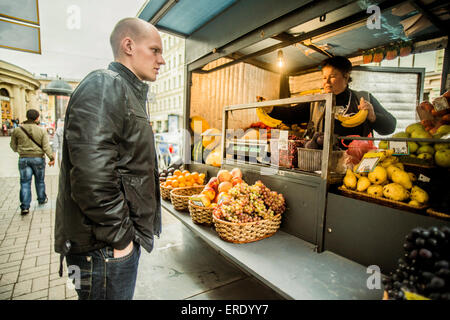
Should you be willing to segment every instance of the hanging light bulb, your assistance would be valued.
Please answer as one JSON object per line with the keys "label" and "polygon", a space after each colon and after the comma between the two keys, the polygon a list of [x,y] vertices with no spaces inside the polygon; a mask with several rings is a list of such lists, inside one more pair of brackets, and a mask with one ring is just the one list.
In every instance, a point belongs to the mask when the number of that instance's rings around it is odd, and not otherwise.
{"label": "hanging light bulb", "polygon": [[283,51],[282,50],[278,50],[277,57],[277,63],[280,68],[282,68],[284,65]]}

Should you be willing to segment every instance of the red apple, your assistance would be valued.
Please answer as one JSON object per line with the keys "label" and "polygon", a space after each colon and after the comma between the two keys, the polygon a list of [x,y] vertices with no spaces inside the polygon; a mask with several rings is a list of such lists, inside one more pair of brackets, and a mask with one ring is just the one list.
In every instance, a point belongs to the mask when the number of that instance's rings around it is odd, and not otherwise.
{"label": "red apple", "polygon": [[232,185],[234,186],[238,184],[243,182],[243,180],[239,177],[236,177],[232,178]]}
{"label": "red apple", "polygon": [[242,179],[242,175],[243,177],[241,170],[238,168],[234,168],[234,170],[233,168],[231,172],[230,172],[233,178],[236,177],[238,177]]}
{"label": "red apple", "polygon": [[220,182],[219,181],[217,177],[212,177],[208,182],[206,185],[207,187],[211,187],[213,190],[217,190],[217,188]]}
{"label": "red apple", "polygon": [[218,192],[220,193],[224,192],[228,192],[233,186],[231,182],[226,181],[221,183],[220,183],[218,187]]}
{"label": "red apple", "polygon": [[203,191],[202,190],[201,195],[204,194],[202,195],[207,195],[208,197],[211,201],[215,199],[216,193],[214,189],[207,187],[205,187]]}
{"label": "red apple", "polygon": [[219,181],[219,183],[227,181],[230,182],[232,178],[232,176],[230,172],[228,170],[222,169],[223,170],[219,170],[217,177]]}

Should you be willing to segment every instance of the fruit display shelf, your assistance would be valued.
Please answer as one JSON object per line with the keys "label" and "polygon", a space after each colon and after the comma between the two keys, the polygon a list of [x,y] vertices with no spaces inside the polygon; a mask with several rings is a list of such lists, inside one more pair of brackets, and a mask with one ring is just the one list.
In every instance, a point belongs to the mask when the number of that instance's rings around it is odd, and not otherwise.
{"label": "fruit display shelf", "polygon": [[338,189],[343,195],[351,197],[357,199],[380,204],[396,209],[411,211],[417,213],[423,213],[427,206],[428,205],[412,206],[407,203],[379,197],[373,196],[363,192],[360,192],[348,189],[344,189],[341,185]]}
{"label": "fruit display shelf", "polygon": [[239,268],[249,273],[287,299],[302,300],[333,300],[337,299],[348,300],[352,299],[369,300],[381,300],[383,293],[383,289],[369,290],[366,285],[368,275],[366,267],[328,251],[317,253],[314,245],[280,229],[272,236],[260,241],[242,244],[237,244],[224,241],[218,237],[217,233],[212,226],[199,225],[193,222],[191,217],[174,209],[170,202],[162,200],[162,206],[165,211],[175,217],[187,228],[198,236],[213,249],[229,260],[236,264]]}

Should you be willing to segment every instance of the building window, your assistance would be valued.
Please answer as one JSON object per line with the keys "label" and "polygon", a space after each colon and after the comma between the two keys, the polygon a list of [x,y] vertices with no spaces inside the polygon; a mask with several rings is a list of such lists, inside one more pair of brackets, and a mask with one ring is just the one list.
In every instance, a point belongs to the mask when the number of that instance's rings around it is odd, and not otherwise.
{"label": "building window", "polygon": [[182,87],[182,79],[180,74],[178,77],[179,85],[179,87]]}

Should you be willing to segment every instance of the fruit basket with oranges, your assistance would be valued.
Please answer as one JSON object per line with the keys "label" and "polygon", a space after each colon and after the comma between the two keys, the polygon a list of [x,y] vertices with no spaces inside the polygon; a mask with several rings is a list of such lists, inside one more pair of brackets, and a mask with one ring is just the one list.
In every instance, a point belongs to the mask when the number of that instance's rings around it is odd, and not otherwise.
{"label": "fruit basket with oranges", "polygon": [[171,200],[171,194],[170,196],[171,191],[177,188],[194,188],[194,190],[197,190],[199,186],[203,186],[206,177],[205,173],[192,172],[192,173],[187,170],[180,171],[182,170],[176,169],[166,177],[165,181],[161,182],[160,187],[161,192],[161,196],[163,200]]}

